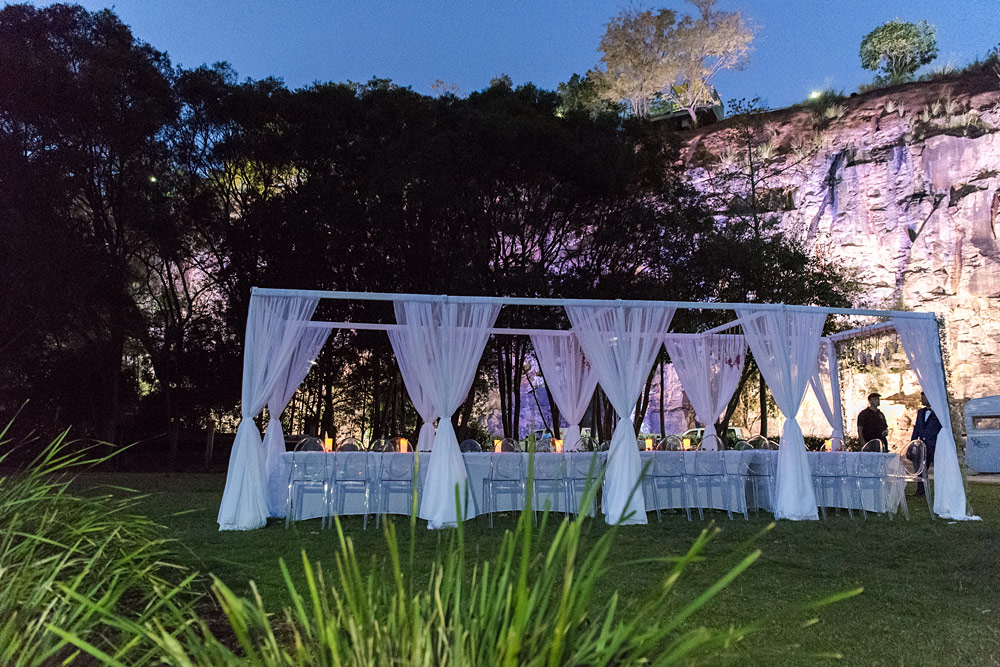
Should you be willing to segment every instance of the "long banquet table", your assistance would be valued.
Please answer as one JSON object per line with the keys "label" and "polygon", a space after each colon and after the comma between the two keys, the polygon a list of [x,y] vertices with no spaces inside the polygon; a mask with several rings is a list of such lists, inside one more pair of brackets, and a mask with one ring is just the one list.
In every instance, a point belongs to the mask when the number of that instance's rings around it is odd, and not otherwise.
{"label": "long banquet table", "polygon": [[[777,451],[763,450],[735,451],[728,450],[721,452],[685,451],[641,451],[640,457],[645,470],[652,474],[654,461],[660,457],[682,457],[688,484],[683,498],[679,486],[658,489],[654,499],[650,483],[642,485],[647,512],[657,509],[682,509],[686,505],[692,508],[718,509],[741,513],[754,508],[772,511],[772,494],[767,487],[768,480],[760,474],[774,469]],[[828,488],[821,485],[817,490],[817,504],[827,507],[851,507],[858,510],[862,501],[866,510],[876,512],[897,511],[906,485],[901,479],[902,463],[898,454],[846,453],[849,474],[856,473],[861,457],[885,457],[888,507],[884,496],[871,488],[862,490],[861,499],[849,487],[843,493],[830,493]],[[368,512],[375,513],[380,499],[384,500],[382,513],[409,515],[413,498],[395,489],[383,497],[378,477],[380,471],[387,470],[393,457],[414,458],[414,453],[363,453],[368,459],[371,479]],[[491,463],[495,457],[522,457],[522,470],[527,469],[529,455],[525,453],[485,453],[463,453],[471,494],[470,514],[474,516],[486,512],[484,481],[490,477]],[[536,466],[563,463],[567,471],[574,469],[587,471],[591,464],[603,467],[608,452],[535,453]],[[727,475],[723,483],[712,486],[690,484],[699,466],[699,457],[718,457],[722,458]],[[290,477],[293,457],[325,457],[327,476],[337,494],[334,472],[339,457],[360,454],[355,452],[286,452],[282,457],[285,479]],[[352,492],[337,496],[336,514],[362,514],[365,510],[365,494]],[[317,518],[323,514],[322,500],[317,493],[305,494],[295,510],[295,519]],[[566,502],[564,493],[545,490],[541,484],[533,505],[540,508],[547,504],[552,511],[563,512]],[[524,497],[505,492],[497,495],[494,511],[522,510],[524,505]],[[422,492],[430,453],[418,454],[419,462],[417,482],[418,494]],[[810,463],[815,470],[817,457],[839,455],[822,452],[808,452]],[[748,468],[758,475],[745,475]]]}

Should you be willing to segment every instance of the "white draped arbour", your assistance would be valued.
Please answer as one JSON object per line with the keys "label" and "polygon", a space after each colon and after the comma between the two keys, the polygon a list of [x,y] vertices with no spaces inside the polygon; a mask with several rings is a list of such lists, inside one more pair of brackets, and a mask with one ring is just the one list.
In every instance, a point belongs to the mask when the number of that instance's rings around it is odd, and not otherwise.
{"label": "white draped arbour", "polygon": [[[246,330],[240,423],[233,446],[218,521],[221,530],[254,530],[284,512],[281,458],[284,448],[279,416],[310,369],[332,329],[386,330],[408,393],[423,422],[417,448],[430,452],[418,513],[432,529],[446,527],[478,513],[468,489],[466,469],[451,422],[452,415],[466,397],[490,335],[529,335],[552,397],[569,424],[565,449],[576,450],[580,441],[579,425],[598,382],[619,417],[607,458],[603,504],[607,522],[646,523],[640,464],[632,418],[639,394],[661,348],[665,346],[699,421],[709,427],[719,418],[736,389],[749,348],[785,419],[777,461],[774,516],[794,520],[817,519],[817,508],[802,433],[795,416],[810,385],[831,425],[833,440],[844,441],[835,343],[857,334],[849,332],[820,337],[828,315],[872,316],[889,320],[880,326],[895,328],[924,392],[943,424],[935,456],[934,512],[949,519],[970,519],[950,418],[935,314],[783,305],[445,296],[253,288]],[[395,323],[321,322],[312,319],[321,299],[393,302]],[[504,305],[564,308],[572,329],[496,329],[498,315]],[[677,308],[734,311],[737,321],[701,335],[668,331]],[[267,405],[271,419],[264,441],[254,421]]]}

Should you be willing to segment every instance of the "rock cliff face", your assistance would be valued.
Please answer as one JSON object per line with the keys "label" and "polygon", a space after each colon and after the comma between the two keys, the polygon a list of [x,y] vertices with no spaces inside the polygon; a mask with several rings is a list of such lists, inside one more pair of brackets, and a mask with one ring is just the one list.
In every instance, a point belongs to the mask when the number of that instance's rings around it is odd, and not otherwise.
{"label": "rock cliff face", "polygon": [[[1000,299],[1000,242],[996,236],[1000,218],[1000,78],[991,72],[942,83],[917,83],[849,98],[827,109],[783,110],[766,115],[761,129],[762,157],[771,171],[765,187],[776,196],[767,198],[785,230],[813,249],[857,270],[865,287],[862,306],[933,311],[944,319],[944,342],[950,394],[959,406],[967,398],[1000,393]],[[721,171],[732,167],[733,127],[725,123],[705,128],[689,140],[684,157],[697,187],[709,190]],[[844,386],[848,431],[854,414],[872,381],[898,393],[899,415],[915,406],[916,388],[911,373],[880,373],[877,380],[861,378]]]}

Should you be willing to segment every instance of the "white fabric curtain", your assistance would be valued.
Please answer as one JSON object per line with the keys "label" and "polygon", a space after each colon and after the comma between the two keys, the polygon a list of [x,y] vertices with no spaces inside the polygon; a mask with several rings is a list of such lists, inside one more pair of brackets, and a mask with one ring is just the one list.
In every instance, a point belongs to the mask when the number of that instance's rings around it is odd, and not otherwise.
{"label": "white fabric curtain", "polygon": [[738,308],[736,312],[755,360],[782,413],[786,419],[781,437],[776,470],[775,517],[796,520],[818,520],[816,499],[801,429],[795,419],[810,378],[815,374],[818,361],[818,350],[826,313],[766,309],[754,309],[750,306]]}
{"label": "white fabric curtain", "polygon": [[[589,362],[586,358],[575,335],[533,333],[531,339],[545,382],[562,416],[566,419],[568,427],[564,442],[564,451],[579,451],[581,447],[580,423],[593,396],[597,383],[597,376]],[[558,424],[554,424],[555,434],[559,437]]]}
{"label": "white fabric curtain", "polygon": [[410,334],[396,330],[388,330],[388,335],[393,348],[404,384],[411,401],[422,420],[416,447],[417,451],[428,452],[432,450],[435,434],[434,421],[437,416],[433,395],[427,385],[426,380],[422,381],[422,375],[425,365],[418,355],[412,354],[400,354],[400,349],[406,349]]}
{"label": "white fabric curtain", "polygon": [[245,339],[241,405],[241,422],[238,428],[231,453],[224,492],[217,520],[221,530],[247,530],[265,526],[268,515],[267,487],[261,436],[253,419],[260,413],[280,382],[286,377],[291,359],[303,334],[308,330],[305,324],[311,317],[319,302],[318,297],[276,296],[259,296],[251,295]]}
{"label": "white fabric curtain", "polygon": [[965,492],[958,461],[947,396],[937,322],[933,319],[893,318],[893,323],[912,369],[917,376],[921,388],[942,425],[937,441],[934,462],[934,512],[941,517],[954,520],[975,520],[979,518],[968,514]]}
{"label": "white fabric curtain", "polygon": [[288,480],[282,462],[282,456],[286,451],[281,421],[281,415],[312,366],[332,330],[324,327],[309,327],[304,330],[292,355],[286,374],[276,385],[267,403],[270,418],[263,441],[265,453],[265,469],[267,473],[269,516],[285,518]]}
{"label": "white fabric curtain", "polygon": [[668,335],[664,341],[665,346],[685,392],[696,414],[696,419],[706,427],[702,447],[708,450],[720,450],[718,438],[713,427],[718,417],[723,413],[738,385],[745,361],[747,346],[745,336],[729,334],[706,334],[702,335]]}
{"label": "white fabric curtain", "polygon": [[591,364],[604,391],[615,410],[619,419],[612,438],[607,460],[604,500],[605,520],[609,523],[643,524],[647,523],[642,488],[638,487],[641,471],[641,463],[636,440],[637,436],[630,417],[668,329],[675,309],[663,306],[614,307],[567,306],[566,311],[584,353]]}
{"label": "white fabric curtain", "polygon": [[810,379],[809,383],[823,413],[832,430],[831,438],[833,442],[832,449],[837,450],[843,448],[844,438],[843,419],[836,409],[839,404],[838,397],[834,393],[834,389],[837,371],[836,366],[836,358],[829,353],[834,343],[824,339],[820,347],[816,371]]}
{"label": "white fabric curtain", "polygon": [[[471,303],[444,299],[436,302],[395,301],[394,306],[398,328],[389,332],[390,340],[402,367],[408,365],[410,376],[403,375],[409,396],[426,394],[435,416],[440,418],[429,459],[418,515],[429,522],[428,527],[432,529],[454,526],[458,517],[466,518],[471,515],[467,506],[467,473],[450,417],[465,398],[471,386],[485,346],[500,309],[500,304],[486,303]],[[459,492],[459,508],[455,501],[456,486]]]}

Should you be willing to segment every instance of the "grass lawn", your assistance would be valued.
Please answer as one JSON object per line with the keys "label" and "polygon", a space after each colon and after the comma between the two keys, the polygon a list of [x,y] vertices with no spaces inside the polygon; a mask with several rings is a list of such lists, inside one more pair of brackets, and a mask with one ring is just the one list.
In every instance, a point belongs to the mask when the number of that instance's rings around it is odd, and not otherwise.
{"label": "grass lawn", "polygon": [[[818,522],[781,522],[749,546],[745,543],[769,524],[769,514],[728,520],[723,512],[710,513],[722,532],[710,548],[711,558],[686,573],[679,594],[689,600],[755,547],[762,549],[761,559],[694,618],[695,624],[724,627],[779,617],[789,620],[754,636],[742,645],[733,664],[805,665],[818,663],[818,654],[840,652],[844,665],[1000,665],[1000,534],[995,525],[1000,516],[1000,484],[969,483],[970,503],[983,522],[953,523],[929,519],[924,500],[910,497],[911,522],[870,515],[867,521],[836,514]],[[288,599],[277,565],[282,557],[297,574],[301,552],[331,568],[336,547],[335,531],[319,531],[319,520],[301,522],[288,531],[276,520],[260,531],[219,533],[215,521],[225,477],[212,474],[94,474],[83,475],[80,486],[124,485],[148,495],[141,506],[177,540],[178,558],[200,571],[215,574],[241,594],[249,593],[248,581],[255,580],[267,606],[278,612]],[[662,579],[662,566],[630,563],[639,559],[683,553],[708,522],[689,521],[679,514],[665,514],[660,524],[651,513],[649,526],[623,527],[615,547],[600,600],[618,590],[625,601],[639,597]],[[474,554],[486,559],[496,553],[503,528],[512,526],[514,518],[504,517],[491,530],[483,518],[468,523],[465,542]],[[343,522],[360,555],[370,557],[377,574],[384,563],[384,539],[372,521],[365,532],[358,517]],[[823,609],[815,626],[803,627],[793,609],[802,602],[863,586],[863,594]],[[448,534],[417,528],[417,561],[425,566]],[[396,519],[404,550],[409,540],[406,520]],[[593,536],[605,530],[602,521],[589,525]]]}

